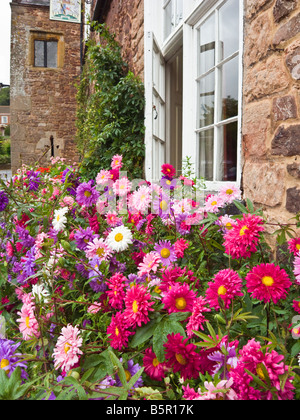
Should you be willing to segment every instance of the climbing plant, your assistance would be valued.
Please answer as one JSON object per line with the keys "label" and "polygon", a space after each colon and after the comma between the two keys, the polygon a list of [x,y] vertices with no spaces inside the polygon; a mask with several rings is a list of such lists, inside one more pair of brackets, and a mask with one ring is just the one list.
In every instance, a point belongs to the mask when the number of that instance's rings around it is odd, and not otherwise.
{"label": "climbing plant", "polygon": [[80,82],[77,87],[77,144],[81,159],[81,173],[88,178],[94,178],[101,168],[110,168],[111,159],[113,155],[122,154],[129,174],[135,178],[143,178],[144,157],[145,153],[144,144],[144,86],[140,79],[129,70],[127,64],[122,58],[120,46],[105,24],[100,24],[96,22],[91,22],[91,35],[86,44],[85,62]]}

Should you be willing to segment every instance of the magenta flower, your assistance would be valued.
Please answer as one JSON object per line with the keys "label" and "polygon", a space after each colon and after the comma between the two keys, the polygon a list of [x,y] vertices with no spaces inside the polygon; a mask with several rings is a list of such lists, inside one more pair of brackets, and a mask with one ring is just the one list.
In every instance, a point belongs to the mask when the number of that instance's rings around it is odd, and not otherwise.
{"label": "magenta flower", "polygon": [[188,284],[184,283],[175,283],[164,295],[163,300],[162,298],[162,303],[164,303],[164,308],[168,310],[168,313],[179,312],[191,312],[196,298],[196,295],[194,291],[190,290]]}
{"label": "magenta flower", "polygon": [[150,320],[148,316],[150,312],[155,310],[151,307],[155,304],[151,299],[150,293],[147,293],[147,289],[144,286],[139,285],[130,287],[127,291],[125,299],[125,306],[124,317],[128,324],[134,328],[137,326],[141,327],[142,323],[147,324]]}
{"label": "magenta flower", "polygon": [[159,241],[159,243],[154,246],[155,251],[157,252],[160,258],[161,262],[163,266],[168,266],[173,262],[177,260],[175,248],[171,243],[170,241]]}
{"label": "magenta flower", "polygon": [[148,348],[145,350],[145,354],[143,360],[144,370],[147,375],[152,379],[158,381],[162,381],[165,376],[165,365],[164,363],[160,363],[157,358],[155,353],[153,352],[152,348]]}
{"label": "magenta flower", "polygon": [[131,335],[134,335],[134,332],[130,332],[128,329],[128,323],[125,321],[124,314],[118,311],[117,314],[112,316],[111,322],[107,329],[107,333],[109,337],[109,341],[111,346],[115,349],[120,351],[128,346],[128,340]]}
{"label": "magenta flower", "polygon": [[210,306],[216,309],[220,309],[220,300],[222,300],[224,305],[225,309],[228,309],[233,299],[238,296],[243,296],[243,293],[241,292],[242,286],[242,280],[239,276],[234,270],[230,269],[224,269],[217,273],[214,278],[213,281],[208,283],[208,288],[206,291],[206,298]]}

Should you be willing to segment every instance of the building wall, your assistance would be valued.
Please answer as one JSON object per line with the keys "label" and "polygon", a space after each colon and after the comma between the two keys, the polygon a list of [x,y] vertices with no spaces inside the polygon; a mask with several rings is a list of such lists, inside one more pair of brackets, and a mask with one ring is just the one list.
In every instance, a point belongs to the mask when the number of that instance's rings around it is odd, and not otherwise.
{"label": "building wall", "polygon": [[[31,4],[20,4],[20,0],[14,0],[11,4],[11,94],[11,145],[12,171],[14,172],[22,163],[31,164],[39,160],[50,145],[50,137],[53,136],[54,146],[54,155],[64,157],[72,162],[77,158],[75,142],[74,142],[76,131],[75,123],[76,113],[76,89],[75,84],[80,74],[80,24],[62,22],[49,20],[49,6],[35,6]],[[33,67],[33,56],[32,41],[34,37],[35,31],[43,33],[53,33],[60,37],[59,60],[61,67],[56,69],[43,69]],[[47,164],[51,155],[51,148],[40,162],[40,164]]]}
{"label": "building wall", "polygon": [[245,196],[253,200],[257,206],[263,207],[271,222],[287,222],[296,213],[300,211],[300,57],[300,1],[294,0],[245,0],[244,53],[243,108],[242,142],[244,163],[243,172],[243,185]]}

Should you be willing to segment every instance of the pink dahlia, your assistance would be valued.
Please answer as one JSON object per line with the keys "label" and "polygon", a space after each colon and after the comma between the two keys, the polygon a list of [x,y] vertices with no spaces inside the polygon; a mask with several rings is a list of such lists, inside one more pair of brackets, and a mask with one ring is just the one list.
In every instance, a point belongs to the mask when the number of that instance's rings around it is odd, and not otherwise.
{"label": "pink dahlia", "polygon": [[129,332],[127,323],[124,318],[124,313],[119,312],[114,316],[112,316],[111,322],[107,329],[107,333],[109,337],[109,341],[111,346],[115,349],[120,351],[128,346],[128,340],[131,335],[134,335],[134,332]]}
{"label": "pink dahlia", "polygon": [[18,314],[21,317],[17,319],[17,322],[19,322],[19,329],[23,336],[23,339],[26,341],[33,339],[34,337],[38,338],[40,337],[39,326],[34,313],[34,307],[33,303],[25,302],[22,307],[20,312],[19,310]]}
{"label": "pink dahlia", "polygon": [[246,287],[252,298],[265,301],[264,303],[272,301],[276,304],[280,299],[285,299],[289,289],[292,284],[285,270],[276,265],[272,263],[262,264],[254,267],[247,275],[246,278]]}
{"label": "pink dahlia", "polygon": [[168,313],[179,312],[191,312],[193,308],[194,302],[196,298],[196,293],[190,289],[188,284],[184,283],[177,283],[172,285],[170,289],[164,295],[162,302],[164,304],[164,308],[168,310]]}
{"label": "pink dahlia", "polygon": [[62,327],[61,334],[57,341],[53,354],[54,360],[54,365],[55,369],[61,368],[63,372],[67,372],[75,365],[79,362],[79,355],[83,354],[80,348],[82,345],[82,339],[80,336],[80,332],[76,326],[74,327],[70,324],[66,327]]}
{"label": "pink dahlia", "polygon": [[125,293],[124,291],[126,279],[121,273],[115,273],[111,278],[106,281],[109,290],[107,291],[107,295],[109,303],[109,304],[112,308],[117,309],[119,310],[123,308]]}
{"label": "pink dahlia", "polygon": [[[237,395],[239,400],[271,400],[275,397],[279,400],[294,400],[294,386],[292,382],[294,378],[289,373],[289,366],[284,364],[284,356],[280,355],[274,350],[267,352],[262,351],[260,343],[253,338],[240,350],[240,356],[236,367],[230,370],[229,375],[233,380],[233,388]],[[246,371],[246,369],[259,378],[266,384],[266,388],[261,386],[254,382],[252,377]],[[283,376],[286,376],[285,381],[283,381]]]}
{"label": "pink dahlia", "polygon": [[192,311],[192,314],[189,319],[186,328],[187,334],[190,339],[194,334],[193,331],[199,331],[199,329],[203,330],[203,324],[207,321],[204,314],[211,311],[211,309],[207,307],[208,303],[204,297],[201,296],[194,300]]}
{"label": "pink dahlia", "polygon": [[208,283],[208,288],[206,291],[206,298],[210,306],[216,309],[220,309],[220,304],[223,300],[223,304],[226,310],[230,305],[232,300],[237,296],[243,296],[243,293],[241,292],[242,286],[242,280],[239,276],[234,270],[230,269],[224,269],[217,273],[214,277],[213,281]]}
{"label": "pink dahlia", "polygon": [[136,285],[127,290],[125,301],[125,306],[124,317],[132,327],[141,326],[144,322],[146,325],[149,321],[148,313],[155,310],[151,308],[154,303],[151,299],[151,295],[147,291],[145,287],[140,285]]}
{"label": "pink dahlia", "polygon": [[288,241],[288,246],[289,252],[295,255],[295,256],[300,255],[300,238],[294,238]]}
{"label": "pink dahlia", "polygon": [[144,370],[147,375],[152,379],[158,381],[162,381],[165,376],[165,365],[164,363],[160,363],[157,358],[156,355],[150,347],[145,350],[145,354],[143,360]]}
{"label": "pink dahlia", "polygon": [[195,351],[197,347],[193,343],[188,344],[188,339],[186,339],[178,333],[176,334],[172,333],[167,336],[168,341],[164,344],[166,355],[166,367],[172,369],[174,373],[179,372],[184,380],[193,378],[195,379],[199,377],[200,368],[201,362],[199,354]]}
{"label": "pink dahlia", "polygon": [[237,223],[228,231],[224,235],[224,244],[226,252],[230,256],[235,259],[242,258],[249,258],[251,254],[257,251],[257,245],[260,238],[259,236],[260,232],[264,231],[263,223],[263,219],[258,216],[253,215],[249,214],[244,214],[242,219],[236,221]]}

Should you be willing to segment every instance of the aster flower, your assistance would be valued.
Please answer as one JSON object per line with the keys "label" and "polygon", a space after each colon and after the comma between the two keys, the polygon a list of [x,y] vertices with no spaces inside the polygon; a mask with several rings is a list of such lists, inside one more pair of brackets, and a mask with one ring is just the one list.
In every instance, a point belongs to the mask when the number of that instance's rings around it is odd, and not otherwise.
{"label": "aster flower", "polygon": [[300,300],[298,297],[298,300],[294,299],[293,302],[293,308],[296,312],[300,314]]}
{"label": "aster flower", "polygon": [[141,277],[146,274],[150,274],[151,271],[156,272],[159,266],[160,262],[160,258],[156,252],[152,251],[144,256],[143,261],[144,262],[139,263],[138,270],[139,268],[138,275]]}
{"label": "aster flower", "polygon": [[176,227],[177,231],[182,235],[186,235],[190,233],[191,228],[191,224],[188,221],[189,214],[187,213],[181,213],[175,215]]}
{"label": "aster flower", "polygon": [[37,191],[41,182],[40,174],[38,171],[36,172],[32,170],[28,171],[27,170],[26,184],[28,184],[28,190],[31,191]]}
{"label": "aster flower", "polygon": [[195,351],[197,347],[193,343],[188,344],[188,339],[186,339],[178,333],[176,334],[172,333],[167,336],[167,341],[164,345],[166,356],[166,367],[172,369],[174,373],[179,372],[184,380],[195,378],[194,379],[198,378],[200,370],[200,366],[201,362],[199,354]]}
{"label": "aster flower", "polygon": [[139,212],[143,214],[145,214],[151,202],[151,196],[149,187],[143,185],[139,187],[137,191],[134,191],[131,197],[131,205],[135,212]]}
{"label": "aster flower", "polygon": [[171,265],[171,263],[177,260],[175,249],[174,245],[173,247],[170,241],[159,241],[159,243],[155,244],[154,249],[158,254],[161,260],[161,262],[163,266],[167,266]]}
{"label": "aster flower", "polygon": [[193,303],[192,314],[189,319],[186,328],[187,334],[190,339],[194,334],[193,331],[199,331],[199,329],[204,330],[203,324],[207,321],[204,314],[211,311],[211,309],[207,307],[208,303],[204,297],[200,296],[201,297],[196,298]]}
{"label": "aster flower", "polygon": [[182,238],[180,238],[175,242],[174,247],[177,259],[178,258],[183,258],[184,256],[184,252],[189,246],[189,242]]}
{"label": "aster flower", "polygon": [[80,226],[76,231],[74,234],[74,238],[76,243],[77,248],[81,250],[86,250],[88,243],[93,241],[94,238],[97,237],[93,231],[90,227],[85,228],[85,229]]}
{"label": "aster flower", "polygon": [[26,341],[30,340],[35,337],[39,338],[40,334],[39,330],[39,326],[34,313],[34,305],[31,303],[24,303],[21,309],[21,311],[18,311],[18,315],[21,317],[17,319],[17,322],[19,322],[19,329],[23,336],[23,339]]}
{"label": "aster flower", "polygon": [[155,196],[152,203],[152,212],[162,218],[165,218],[170,215],[171,208],[171,204],[170,197],[166,194],[163,192],[161,192]]}
{"label": "aster flower", "polygon": [[243,293],[241,292],[242,286],[242,280],[239,276],[234,270],[230,269],[225,269],[218,272],[214,277],[212,282],[208,282],[208,288],[206,291],[206,298],[210,306],[216,309],[220,309],[220,304],[223,300],[224,309],[228,309],[233,299],[238,296],[243,296]]}
{"label": "aster flower", "polygon": [[296,283],[299,284],[300,284],[300,255],[298,256],[296,256],[294,260],[294,265],[293,272],[295,276]]}
{"label": "aster flower", "polygon": [[127,177],[122,177],[121,179],[117,179],[113,185],[113,190],[115,194],[120,196],[122,197],[128,195],[129,191],[130,192],[132,185],[132,184],[128,179]]}
{"label": "aster flower", "polygon": [[272,301],[276,304],[280,300],[286,298],[287,294],[292,283],[289,278],[285,270],[276,265],[272,263],[262,264],[254,267],[247,275],[246,278],[246,284],[248,292],[251,296],[253,298],[264,301],[264,303]]}
{"label": "aster flower", "polygon": [[106,170],[102,170],[97,174],[96,179],[96,183],[99,185],[107,185],[111,180],[111,186],[112,184],[110,171]]}
{"label": "aster flower", "polygon": [[195,398],[195,400],[238,400],[236,392],[232,389],[233,381],[231,377],[229,380],[223,380],[221,381],[216,385],[211,382],[206,381],[204,382],[204,386],[207,391],[201,392],[200,390],[199,394],[199,397]]}
{"label": "aster flower", "polygon": [[147,291],[145,287],[140,285],[136,285],[127,290],[125,298],[125,306],[124,317],[128,324],[134,328],[137,326],[141,327],[142,323],[147,324],[150,320],[148,316],[150,312],[155,310],[151,307],[155,304],[151,299],[151,295]]}
{"label": "aster flower", "polygon": [[235,368],[237,366],[238,360],[236,352],[236,347],[233,345],[227,345],[224,343],[222,343],[219,350],[212,353],[208,355],[208,359],[216,363],[212,377],[215,376],[220,371],[220,377],[224,378],[224,371],[227,381],[229,378],[229,372],[231,368]]}
{"label": "aster flower", "polygon": [[220,196],[216,195],[211,195],[207,200],[205,203],[205,211],[208,212],[214,213],[218,213],[220,209],[221,208],[225,205],[224,201]]}
{"label": "aster flower", "polygon": [[169,178],[168,176],[164,176],[163,178],[162,176],[160,183],[162,188],[163,188],[167,190],[174,190],[177,185],[177,180],[175,179]]}
{"label": "aster flower", "polygon": [[288,241],[288,246],[289,252],[296,256],[300,255],[300,238],[293,238]]}
{"label": "aster flower", "polygon": [[186,198],[178,200],[174,200],[173,207],[174,214],[177,215],[186,213],[188,214],[191,212],[192,208],[191,200]]}
{"label": "aster flower", "polygon": [[69,210],[68,207],[65,207],[54,211],[54,215],[52,223],[54,230],[58,232],[65,229],[67,221],[66,214],[68,211]]}
{"label": "aster flower", "polygon": [[[284,364],[284,356],[278,354],[275,350],[263,352],[260,343],[253,338],[241,349],[238,362],[236,367],[230,370],[229,375],[233,380],[233,388],[237,395],[239,400],[273,400],[273,393],[278,400],[294,400],[294,386],[292,382],[294,378],[289,373],[289,366]],[[259,378],[268,386],[264,388],[254,382],[252,378],[246,371],[246,369]],[[286,374],[286,379],[283,383],[281,378]]]}
{"label": "aster flower", "polygon": [[125,290],[124,292],[126,278],[120,273],[115,273],[111,278],[106,281],[107,287],[108,285],[107,298],[108,296],[110,306],[115,309],[119,310],[123,308],[124,301],[125,297]]}
{"label": "aster flower", "polygon": [[42,300],[44,303],[48,303],[49,301],[50,294],[43,284],[36,284],[32,286],[32,294],[41,304]]}
{"label": "aster flower", "polygon": [[86,249],[86,256],[88,259],[92,259],[96,257],[100,259],[100,261],[104,261],[109,259],[113,252],[111,248],[107,245],[106,241],[102,238],[98,239],[100,238],[95,237],[92,242],[88,242]]}
{"label": "aster flower", "polygon": [[122,159],[123,159],[122,155],[114,155],[111,162],[111,167],[113,170],[118,169],[118,170],[122,168]]}
{"label": "aster flower", "polygon": [[9,202],[8,196],[7,195],[4,191],[0,191],[0,212],[3,212],[6,208]]}
{"label": "aster flower", "polygon": [[214,222],[222,228],[220,230],[224,233],[225,233],[233,228],[233,226],[237,224],[236,220],[227,215],[223,215],[225,216],[220,216],[216,222]]}
{"label": "aster flower", "polygon": [[82,183],[77,187],[76,194],[76,201],[81,205],[87,207],[94,205],[97,201],[100,195],[100,194],[93,185],[94,181],[92,179],[91,181]]}
{"label": "aster flower", "polygon": [[111,322],[107,329],[107,333],[111,347],[120,351],[128,346],[128,340],[130,336],[134,335],[134,332],[128,331],[128,323],[125,321],[124,314],[118,311],[117,314],[112,316]]}
{"label": "aster flower", "polygon": [[185,284],[177,283],[172,285],[169,291],[165,293],[162,302],[164,304],[164,308],[168,310],[168,313],[179,312],[191,312],[193,308],[194,302],[196,298],[196,295],[194,291],[190,290],[188,284],[184,283]]}
{"label": "aster flower", "polygon": [[89,266],[90,264],[91,268],[88,272],[88,276],[91,281],[89,283],[91,288],[96,292],[102,292],[106,291],[107,287],[106,283],[104,281],[104,277],[102,273],[99,269],[100,263],[101,265],[101,260],[97,257],[96,257],[89,261]]}
{"label": "aster flower", "polygon": [[132,234],[130,230],[130,229],[123,225],[116,227],[111,231],[107,237],[106,242],[110,248],[114,251],[119,252],[126,250],[131,243],[132,245]]}
{"label": "aster flower", "polygon": [[222,186],[219,191],[219,196],[226,204],[230,204],[235,200],[240,200],[241,198],[241,190],[234,184],[225,184],[227,185]]}
{"label": "aster flower", "polygon": [[53,353],[54,361],[54,365],[55,369],[61,368],[64,372],[68,372],[74,365],[78,363],[79,359],[79,355],[83,354],[80,348],[82,345],[82,339],[80,336],[80,332],[76,326],[74,327],[68,323],[68,327],[62,327],[61,334],[58,339]]}
{"label": "aster flower", "polygon": [[157,358],[155,353],[153,352],[152,348],[148,348],[145,350],[145,354],[143,358],[144,372],[152,379],[158,381],[162,381],[165,376],[165,365],[164,363],[160,363]]}
{"label": "aster flower", "polygon": [[6,339],[0,339],[0,370],[3,369],[9,378],[13,372],[17,367],[21,367],[21,377],[26,380],[28,376],[25,370],[27,367],[27,363],[21,360],[23,358],[22,354],[16,352],[21,343],[15,343],[14,341]]}
{"label": "aster flower", "polygon": [[249,214],[244,214],[242,219],[236,221],[236,225],[233,226],[231,230],[227,231],[224,236],[224,244],[226,253],[235,259],[242,258],[249,258],[251,254],[257,252],[257,245],[260,238],[259,236],[260,232],[264,231],[263,222],[262,218],[258,216],[253,215]]}
{"label": "aster flower", "polygon": [[[133,360],[128,360],[127,365],[127,369],[123,369],[125,370],[126,382],[129,382],[132,377],[141,369],[141,367],[138,363],[136,364],[135,365]],[[131,389],[134,390],[134,388],[139,388],[143,385],[143,381],[142,376],[140,376]],[[118,375],[116,375],[116,386],[120,387],[123,386]],[[122,362],[122,359],[119,360]]]}
{"label": "aster flower", "polygon": [[176,170],[172,165],[168,164],[163,164],[161,168],[161,171],[162,173],[170,178],[173,178],[176,174]]}

